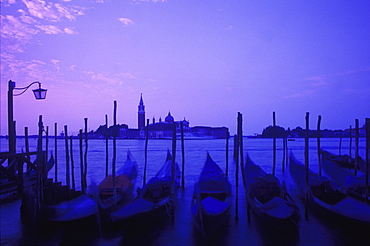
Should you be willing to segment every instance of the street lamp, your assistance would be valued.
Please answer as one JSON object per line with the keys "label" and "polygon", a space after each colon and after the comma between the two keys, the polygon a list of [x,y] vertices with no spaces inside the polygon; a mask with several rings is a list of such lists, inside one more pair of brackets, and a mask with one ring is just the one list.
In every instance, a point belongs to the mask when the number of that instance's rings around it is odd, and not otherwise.
{"label": "street lamp", "polygon": [[[41,100],[46,98],[46,94],[47,90],[41,88],[41,83],[37,81],[33,82],[27,86],[26,87],[18,88],[15,87],[15,82],[10,80],[9,79],[8,88],[8,132],[9,146],[9,150],[10,154],[15,154],[16,150],[16,146],[15,137],[16,137],[15,130],[15,123],[13,119],[13,96],[17,96],[21,95],[27,91],[32,85],[37,83],[39,86],[39,88],[34,90],[33,91],[36,100]],[[14,89],[15,90],[22,90],[21,92],[17,94],[13,94]]]}

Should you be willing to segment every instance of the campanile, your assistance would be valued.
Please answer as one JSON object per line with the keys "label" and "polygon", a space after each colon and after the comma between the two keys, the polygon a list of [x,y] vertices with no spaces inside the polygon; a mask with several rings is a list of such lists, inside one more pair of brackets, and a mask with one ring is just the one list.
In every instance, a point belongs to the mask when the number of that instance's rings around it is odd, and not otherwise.
{"label": "campanile", "polygon": [[142,97],[142,93],[140,99],[140,101],[138,107],[138,129],[141,129],[145,127],[145,108]]}

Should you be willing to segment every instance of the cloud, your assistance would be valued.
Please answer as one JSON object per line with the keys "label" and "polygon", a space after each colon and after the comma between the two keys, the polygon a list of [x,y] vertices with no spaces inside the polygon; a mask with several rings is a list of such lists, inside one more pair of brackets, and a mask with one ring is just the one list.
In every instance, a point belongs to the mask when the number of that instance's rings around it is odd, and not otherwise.
{"label": "cloud", "polygon": [[30,15],[36,17],[40,19],[43,19],[51,21],[61,21],[62,19],[75,20],[78,15],[84,15],[83,8],[79,7],[73,7],[65,6],[59,3],[45,2],[47,1],[39,0],[23,0],[24,4],[25,4]]}
{"label": "cloud", "polygon": [[134,79],[136,79],[137,78],[133,75],[129,73],[120,73],[116,74],[106,73],[98,73],[91,71],[84,71],[84,74],[87,74],[92,80],[102,82],[104,82],[99,84],[103,84],[106,83],[112,85],[116,85],[120,86],[123,85],[123,82]]}
{"label": "cloud", "polygon": [[51,81],[55,79],[56,73],[50,69],[51,63],[46,63],[42,61],[38,60],[25,60],[17,59],[14,54],[9,54],[3,53],[1,56],[1,78],[11,78],[15,80],[23,81],[26,79],[27,81],[38,80],[41,78],[46,81]]}
{"label": "cloud", "polygon": [[58,64],[60,61],[61,60],[51,59],[51,63],[54,64],[54,65],[59,72],[60,68]]}
{"label": "cloud", "polygon": [[124,24],[124,26],[132,25],[135,23],[133,21],[127,18],[119,18],[118,20]]}
{"label": "cloud", "polygon": [[7,51],[13,53],[19,53],[24,51],[24,46],[32,39],[33,35],[35,35],[40,31],[28,24],[32,21],[23,17],[17,18],[13,16],[9,15],[4,15],[6,16],[1,16],[1,43],[3,48],[3,52]]}
{"label": "cloud", "polygon": [[227,27],[224,29],[229,31],[233,29],[234,27],[231,25]]}
{"label": "cloud", "polygon": [[49,25],[42,25],[38,26],[35,27],[37,27],[41,30],[45,32],[47,34],[57,34],[62,33],[62,29],[61,31],[57,26]]}
{"label": "cloud", "polygon": [[69,34],[77,34],[77,32],[70,28],[64,28],[64,33]]}
{"label": "cloud", "polygon": [[[55,3],[49,1],[37,0],[20,0],[16,2],[15,0],[9,0],[1,4],[3,9],[10,7],[10,4],[17,4],[16,8],[19,9],[12,15],[1,15],[1,39],[2,53],[19,53],[24,52],[26,46],[35,36],[41,32],[47,34],[77,34],[77,32],[70,27],[58,27],[55,23],[65,20],[70,21],[74,21],[77,16],[84,14],[84,8],[76,6],[68,6],[67,4]],[[24,5],[19,3],[22,1]],[[52,24],[46,22],[52,22]]]}

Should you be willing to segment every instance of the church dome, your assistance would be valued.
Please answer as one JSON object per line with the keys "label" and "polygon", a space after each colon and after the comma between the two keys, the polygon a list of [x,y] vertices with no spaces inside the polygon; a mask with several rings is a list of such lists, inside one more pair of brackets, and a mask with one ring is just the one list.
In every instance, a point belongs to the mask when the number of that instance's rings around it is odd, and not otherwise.
{"label": "church dome", "polygon": [[165,119],[165,122],[169,122],[170,123],[174,122],[174,118],[171,116],[170,112],[169,112]]}

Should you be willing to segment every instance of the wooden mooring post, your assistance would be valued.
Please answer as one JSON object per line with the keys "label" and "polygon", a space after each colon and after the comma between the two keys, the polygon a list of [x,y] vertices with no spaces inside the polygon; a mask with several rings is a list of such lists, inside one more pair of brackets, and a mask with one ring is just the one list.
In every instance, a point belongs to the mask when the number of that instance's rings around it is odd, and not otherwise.
{"label": "wooden mooring post", "polygon": [[274,111],[273,114],[273,160],[272,175],[275,175],[276,169],[276,116]]}
{"label": "wooden mooring post", "polygon": [[226,169],[225,173],[226,177],[228,177],[229,165],[229,141],[230,135],[229,130],[227,127],[226,138]]}
{"label": "wooden mooring post", "polygon": [[83,131],[81,128],[79,131],[79,147],[80,163],[80,167],[81,185],[81,189],[82,193],[85,193],[84,178],[84,172],[83,155]]}
{"label": "wooden mooring post", "polygon": [[105,157],[106,163],[105,176],[107,177],[109,173],[109,132],[108,121],[108,117],[109,116],[105,115],[105,125],[106,127],[105,132],[104,136],[105,134],[105,149],[106,155]]}
{"label": "wooden mooring post", "polygon": [[358,176],[357,175],[358,164],[359,156],[359,120],[357,119],[355,119],[355,134],[356,132],[355,141],[355,156],[354,171],[354,175]]}
{"label": "wooden mooring post", "polygon": [[[172,151],[171,170],[171,198],[172,204],[174,204],[175,186],[175,172],[176,154],[176,132],[177,134],[176,127],[176,123],[174,122],[172,126]],[[173,219],[174,217],[174,206],[172,206],[170,210],[170,212]]]}
{"label": "wooden mooring post", "polygon": [[70,163],[69,152],[68,135],[68,129],[67,125],[64,126],[65,144],[65,149],[66,167],[66,184],[69,190],[71,188],[70,179]]}
{"label": "wooden mooring post", "polygon": [[74,167],[75,169],[73,154],[73,137],[71,134],[70,139],[70,151],[71,167],[71,173],[72,177],[71,175],[72,181],[72,189],[75,189],[75,180]]}
{"label": "wooden mooring post", "polygon": [[322,167],[321,150],[321,133],[320,129],[321,123],[321,115],[318,116],[317,129],[317,149],[318,159],[319,169],[319,173],[318,173],[320,177],[322,174]]}
{"label": "wooden mooring post", "polygon": [[[113,121],[113,149],[112,168],[112,174],[113,188],[114,206],[115,208],[117,202],[116,197],[117,192],[116,187],[116,157],[117,149],[116,145],[117,145],[117,122],[116,118],[117,112],[117,101],[114,101]],[[86,173],[85,174],[86,176]]]}
{"label": "wooden mooring post", "polygon": [[146,179],[147,163],[147,150],[148,146],[149,130],[149,119],[147,119],[146,130],[145,148],[144,151],[144,166],[143,183],[143,187],[146,183]]}
{"label": "wooden mooring post", "polygon": [[55,123],[54,126],[54,152],[55,156],[54,159],[55,165],[54,163],[55,178],[55,182],[58,182],[58,156],[57,145],[58,139],[57,134],[58,136],[57,131],[57,123]]}
{"label": "wooden mooring post", "polygon": [[184,139],[184,132],[183,121],[181,121],[180,124],[181,140],[182,159],[182,181],[181,186],[183,191],[185,188],[185,156]]}
{"label": "wooden mooring post", "polygon": [[307,111],[305,119],[306,121],[306,125],[305,144],[305,149],[304,153],[305,159],[305,200],[305,215],[306,221],[308,218],[308,208],[309,182],[309,152],[308,154],[309,148],[309,114]]}
{"label": "wooden mooring post", "polygon": [[87,131],[88,127],[88,118],[84,118],[85,137],[85,144],[84,161],[84,170],[83,175],[84,189],[86,192],[87,184],[87,163],[88,145],[88,135]]}
{"label": "wooden mooring post", "polygon": [[365,175],[366,183],[366,197],[365,201],[368,202],[369,192],[369,177],[370,165],[369,161],[370,143],[370,118],[366,118],[365,122],[366,128],[366,155],[365,153],[366,159],[366,177]]}

